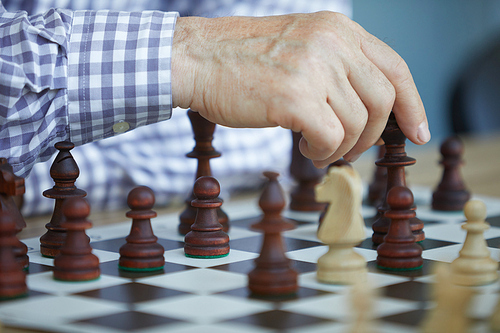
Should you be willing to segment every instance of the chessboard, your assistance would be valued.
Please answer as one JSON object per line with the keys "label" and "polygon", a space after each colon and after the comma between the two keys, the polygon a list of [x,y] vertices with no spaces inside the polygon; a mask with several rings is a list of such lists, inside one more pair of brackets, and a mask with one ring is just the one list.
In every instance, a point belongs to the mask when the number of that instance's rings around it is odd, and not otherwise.
{"label": "chessboard", "polygon": [[[51,332],[179,332],[253,332],[297,332],[317,333],[348,332],[351,315],[348,286],[318,283],[316,279],[316,261],[328,248],[316,238],[319,213],[308,213],[286,210],[282,214],[296,225],[295,229],[282,233],[287,253],[299,275],[299,289],[295,295],[283,298],[264,298],[251,295],[247,286],[247,274],[254,266],[254,259],[259,255],[262,237],[261,233],[250,230],[250,226],[260,220],[261,212],[256,200],[225,202],[223,206],[231,221],[230,236],[230,253],[226,257],[214,259],[199,259],[186,257],[183,250],[183,237],[177,231],[179,220],[178,214],[161,215],[151,220],[154,232],[165,249],[165,265],[163,270],[150,272],[131,272],[118,269],[119,250],[130,230],[131,221],[98,227],[87,230],[94,253],[100,260],[101,275],[99,279],[87,282],[65,282],[54,280],[52,270],[53,260],[40,255],[40,238],[25,239],[29,252],[30,263],[27,278],[29,293],[27,297],[0,302],[0,320],[5,326],[18,327]],[[418,217],[424,221],[426,238],[422,243],[424,264],[422,269],[410,271],[390,271],[378,269],[375,262],[377,254],[371,241],[371,223],[376,210],[364,204],[362,211],[366,226],[367,239],[354,249],[366,258],[368,265],[368,281],[379,291],[374,313],[380,325],[379,332],[418,332],[421,321],[435,304],[431,294],[433,278],[432,268],[435,262],[449,263],[456,258],[465,238],[465,231],[459,227],[465,219],[462,212],[437,212],[430,208],[431,191],[423,188],[413,188]],[[498,300],[500,284],[496,283],[474,288],[476,292],[469,310],[473,332],[488,332],[488,319]],[[500,198],[478,197],[486,204],[488,211],[487,221],[492,225],[484,234],[494,260],[500,259]]]}

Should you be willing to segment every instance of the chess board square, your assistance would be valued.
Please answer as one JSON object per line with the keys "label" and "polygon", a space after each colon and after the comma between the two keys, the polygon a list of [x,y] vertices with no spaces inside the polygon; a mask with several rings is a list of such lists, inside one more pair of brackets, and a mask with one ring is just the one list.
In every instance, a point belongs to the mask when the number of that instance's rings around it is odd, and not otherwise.
{"label": "chess board square", "polygon": [[[100,241],[92,242],[91,245],[94,250],[96,249],[113,252],[119,253],[120,247],[126,244],[126,240],[124,236],[123,238],[119,238],[111,239]],[[160,238],[158,238],[158,243],[162,245],[166,251],[183,247],[183,242]]]}
{"label": "chess board square", "polygon": [[[450,263],[458,257],[460,251],[464,244],[457,244],[455,245],[451,245],[446,247],[428,250],[424,251],[422,255],[425,259],[436,260]],[[500,249],[496,248],[492,248],[488,248],[488,249],[492,258],[496,260],[500,259]]]}
{"label": "chess board square", "polygon": [[147,277],[151,276],[160,275],[191,269],[195,267],[178,264],[173,263],[165,262],[163,269],[159,270],[142,272],[134,271],[130,271],[122,270],[118,268],[118,260],[114,260],[100,264],[101,274],[122,277],[122,278],[135,279]]}
{"label": "chess board square", "polygon": [[491,226],[500,227],[500,216],[495,216],[491,217],[487,217],[486,220]]}
{"label": "chess board square", "polygon": [[409,326],[419,326],[427,314],[427,311],[423,309],[418,309],[410,311],[396,314],[380,318],[381,321],[385,321]]}
{"label": "chess board square", "polygon": [[182,295],[187,293],[181,291],[164,288],[133,282],[129,283],[123,284],[100,289],[91,290],[75,294],[76,295],[120,302],[127,303],[136,303],[154,300],[168,297],[172,297]]}
{"label": "chess board square", "polygon": [[143,312],[189,321],[195,323],[202,324],[215,323],[272,309],[272,303],[249,299],[244,299],[218,294],[220,295],[188,295],[137,304],[137,310]]}
{"label": "chess board square", "polygon": [[328,319],[281,310],[272,310],[258,313],[229,320],[228,322],[235,323],[241,323],[253,325],[258,327],[262,327],[279,330],[288,330],[300,328],[305,326],[314,325],[325,323],[333,323],[334,321]]}
{"label": "chess board square", "polygon": [[[210,267],[213,269],[217,269],[232,272],[247,274],[255,268],[255,261],[254,259],[248,260],[216,266]],[[316,270],[316,264],[297,260],[291,260],[290,265],[299,273],[304,273],[311,272]]]}
{"label": "chess board square", "polygon": [[117,285],[126,283],[128,280],[117,277],[102,275],[96,280],[80,282],[71,282],[61,281],[53,279],[53,272],[45,272],[43,273],[27,275],[27,284],[29,289],[52,294],[61,295],[75,293]]}
{"label": "chess board square", "polygon": [[257,253],[253,253],[231,249],[229,255],[225,257],[212,259],[205,259],[185,257],[184,250],[182,247],[181,249],[171,250],[165,252],[165,258],[166,262],[176,263],[183,265],[204,268],[211,267],[220,265],[252,259],[256,258],[258,255]]}
{"label": "chess board square", "polygon": [[[318,282],[316,276],[316,272],[312,272],[299,275],[299,286],[307,287],[308,288],[326,291],[337,293],[344,293],[348,292],[350,285],[330,284],[322,283]],[[405,277],[382,274],[368,273],[368,278],[371,284],[374,288],[378,288],[393,284],[405,282],[410,280],[409,278]]]}
{"label": "chess board square", "polygon": [[[332,320],[348,322],[353,314],[351,303],[351,296],[348,292],[343,294],[329,295],[305,299],[287,303],[282,305],[281,309],[302,314],[315,316]],[[382,297],[374,299],[375,304],[373,308],[375,318],[412,310],[417,308],[417,303],[411,301],[385,298]]]}
{"label": "chess board square", "polygon": [[[303,261],[306,262],[317,263],[318,259],[328,251],[328,246],[324,245],[292,251],[287,252],[287,255],[290,259]],[[353,250],[363,256],[367,261],[375,259],[377,254],[375,251],[357,247]]]}
{"label": "chess board square", "polygon": [[[258,236],[252,237],[234,240],[231,240],[230,245],[232,249],[257,253],[261,251],[263,237],[260,235]],[[283,237],[283,241],[285,246],[286,251],[290,251],[312,247],[316,246],[323,245],[321,242],[315,241],[311,241],[287,237]]]}
{"label": "chess board square", "polygon": [[400,283],[389,285],[381,289],[381,294],[387,297],[409,300],[422,302],[431,300],[431,285],[427,283],[424,283],[416,281],[408,281]]}
{"label": "chess board square", "polygon": [[95,316],[107,315],[125,311],[127,305],[105,300],[97,300],[85,297],[71,296],[62,296],[46,295],[33,298],[25,298],[10,302],[10,304],[4,303],[0,303],[0,319],[7,318],[18,321],[37,322],[43,325],[48,324],[57,326],[61,322],[66,322],[72,320],[78,320]]}
{"label": "chess board square", "polygon": [[[466,231],[461,228],[461,224],[441,224],[435,225],[425,228],[425,233],[427,238],[452,242],[459,243],[463,243],[465,239],[466,235]],[[500,237],[500,227],[493,227],[493,226],[484,232],[485,239]]]}
{"label": "chess board square", "polygon": [[333,294],[330,292],[314,289],[302,287],[299,287],[296,294],[290,295],[286,295],[273,297],[263,296],[252,294],[248,287],[244,287],[242,288],[234,289],[222,292],[220,294],[233,296],[243,298],[249,298],[258,300],[262,300],[276,302],[284,302],[291,301],[324,295]]}
{"label": "chess board square", "polygon": [[374,260],[367,262],[368,270],[371,272],[376,273],[393,275],[402,276],[410,278],[415,278],[424,276],[432,274],[432,261],[424,258],[423,263],[423,267],[420,269],[404,271],[396,270],[384,269],[378,268],[376,260]]}
{"label": "chess board square", "polygon": [[304,212],[298,211],[286,210],[281,214],[285,217],[290,221],[298,226],[301,225],[313,223],[317,226],[321,212]]}
{"label": "chess board square", "polygon": [[164,275],[138,279],[139,282],[164,288],[172,289],[204,295],[211,294],[233,289],[244,287],[247,285],[247,277],[245,274],[241,274],[211,269],[201,269],[197,270],[190,270]]}
{"label": "chess board square", "polygon": [[132,331],[143,330],[157,326],[163,326],[167,324],[172,324],[181,322],[180,320],[136,311],[127,311],[118,313],[76,321],[74,323],[78,324],[79,323],[89,324],[126,331]]}
{"label": "chess board square", "polygon": [[52,271],[52,266],[41,264],[34,263],[30,262],[29,265],[27,272],[27,274],[33,274],[45,272]]}

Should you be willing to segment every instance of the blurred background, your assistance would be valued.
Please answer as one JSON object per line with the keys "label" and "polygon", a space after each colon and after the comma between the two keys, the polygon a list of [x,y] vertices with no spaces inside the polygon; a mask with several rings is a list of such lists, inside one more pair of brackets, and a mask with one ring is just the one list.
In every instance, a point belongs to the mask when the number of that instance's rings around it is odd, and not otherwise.
{"label": "blurred background", "polygon": [[454,129],[460,132],[469,131],[485,134],[500,130],[500,0],[428,0],[410,1],[388,0],[353,0],[353,19],[368,31],[387,43],[403,57],[409,66],[426,108],[433,139],[439,139],[452,133]]}

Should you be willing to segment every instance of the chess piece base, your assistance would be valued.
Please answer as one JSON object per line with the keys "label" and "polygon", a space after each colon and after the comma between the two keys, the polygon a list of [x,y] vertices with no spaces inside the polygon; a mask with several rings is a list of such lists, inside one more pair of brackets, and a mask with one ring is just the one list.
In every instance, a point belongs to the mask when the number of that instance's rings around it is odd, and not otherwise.
{"label": "chess piece base", "polygon": [[330,284],[352,284],[356,282],[362,282],[367,280],[367,266],[365,258],[353,250],[352,246],[357,244],[346,244],[338,245],[337,243],[335,247],[331,245],[329,251],[324,255],[318,259],[317,281]]}
{"label": "chess piece base", "polygon": [[498,279],[498,275],[497,271],[498,267],[498,263],[490,257],[481,259],[475,258],[458,258],[453,261],[451,265],[451,279],[454,284],[464,286],[477,286],[489,284],[494,282]]}

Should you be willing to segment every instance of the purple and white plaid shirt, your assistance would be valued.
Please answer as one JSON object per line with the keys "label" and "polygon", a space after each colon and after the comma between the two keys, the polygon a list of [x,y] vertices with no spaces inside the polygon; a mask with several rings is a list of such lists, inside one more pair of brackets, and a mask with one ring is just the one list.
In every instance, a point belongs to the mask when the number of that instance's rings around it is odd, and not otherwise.
{"label": "purple and white plaid shirt", "polygon": [[[81,171],[77,186],[87,191],[93,209],[110,209],[124,205],[128,191],[137,184],[146,185],[154,189],[159,205],[184,198],[193,185],[196,162],[184,156],[194,145],[191,128],[184,110],[171,110],[170,68],[171,44],[177,14],[204,16],[250,15],[255,16],[329,10],[351,14],[351,0],[176,0],[172,1],[156,0],[2,0],[6,9],[0,7],[0,156],[6,156],[18,175],[27,176],[24,215],[49,212],[54,203],[40,194],[54,184],[49,175],[50,157],[55,153],[54,143],[67,139],[79,146],[72,151]],[[286,174],[290,159],[291,136],[289,132],[281,129],[234,129],[217,127],[213,146],[224,154],[221,158],[212,160],[212,169],[226,193],[235,189],[256,186],[262,170],[271,169]]]}

